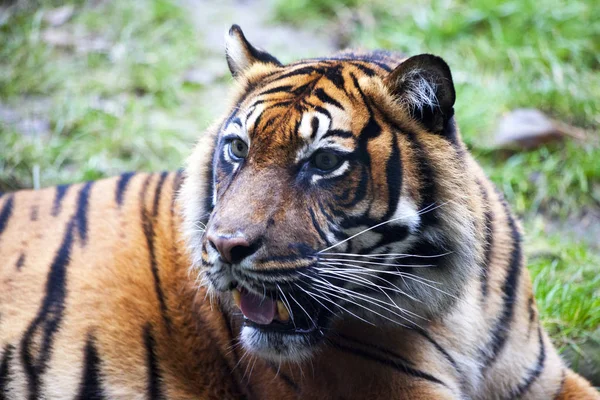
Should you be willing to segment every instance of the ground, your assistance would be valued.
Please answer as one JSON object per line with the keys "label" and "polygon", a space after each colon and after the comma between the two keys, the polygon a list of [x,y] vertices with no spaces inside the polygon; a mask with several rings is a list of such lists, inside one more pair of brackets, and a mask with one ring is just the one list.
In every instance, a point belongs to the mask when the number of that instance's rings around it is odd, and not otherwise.
{"label": "ground", "polygon": [[[285,62],[302,57],[327,54],[342,46],[395,49],[410,54],[429,52],[443,56],[452,68],[458,93],[457,116],[465,141],[524,222],[528,257],[541,314],[556,344],[580,370],[592,377],[600,362],[600,324],[600,139],[598,133],[600,118],[600,9],[591,1],[546,0],[498,1],[416,0],[401,6],[389,0],[244,0],[215,2],[207,0],[41,1],[4,2],[0,7],[0,191],[100,178],[129,170],[170,170],[179,168],[203,129],[225,109],[226,92],[231,80],[223,56],[223,35],[232,23],[240,24],[250,39]],[[493,142],[500,117],[515,108],[537,108],[551,117],[577,127],[585,136],[525,151],[500,151]],[[600,385],[597,371],[595,385]]]}

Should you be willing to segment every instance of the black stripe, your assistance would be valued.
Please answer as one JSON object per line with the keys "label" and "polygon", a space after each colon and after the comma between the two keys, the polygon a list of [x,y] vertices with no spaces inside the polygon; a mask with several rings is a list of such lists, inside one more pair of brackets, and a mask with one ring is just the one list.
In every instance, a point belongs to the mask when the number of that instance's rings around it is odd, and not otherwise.
{"label": "black stripe", "polygon": [[528,300],[528,305],[527,305],[529,317],[529,322],[528,327],[527,338],[529,338],[531,333],[532,328],[534,324],[536,312],[535,313],[535,309],[534,298],[532,294]]}
{"label": "black stripe", "polygon": [[515,222],[506,202],[502,199],[502,204],[507,217],[512,236],[513,246],[507,273],[502,289],[504,296],[504,302],[500,316],[492,332],[492,341],[485,349],[491,349],[491,355],[485,358],[484,365],[485,368],[489,367],[495,360],[504,346],[508,338],[508,335],[511,331],[510,327],[513,317],[517,294],[518,285],[522,267],[521,264],[522,259],[521,248],[521,236],[518,230]]}
{"label": "black stripe", "polygon": [[357,62],[351,62],[351,64],[355,67],[359,69],[368,76],[371,77],[376,75],[376,71],[364,65]]}
{"label": "black stripe", "polygon": [[82,381],[80,385],[80,389],[77,398],[79,400],[103,400],[105,397],[101,384],[101,361],[99,357],[98,352],[95,346],[93,337],[89,336],[86,342],[84,353],[84,369]]}
{"label": "black stripe", "polygon": [[315,230],[318,234],[322,241],[326,246],[329,245],[329,241],[326,235],[320,227],[316,219],[316,217],[312,208],[313,207],[309,207],[309,211],[311,218],[312,223]]}
{"label": "black stripe", "polygon": [[293,87],[292,85],[282,85],[284,86],[273,87],[275,88],[268,89],[257,94],[257,96],[280,93],[281,92],[289,93]]}
{"label": "black stripe", "polygon": [[330,104],[344,111],[344,107],[337,101],[330,96],[321,88],[317,88],[314,92],[314,93],[319,100],[320,100],[324,103]]}
{"label": "black stripe", "polygon": [[536,364],[533,368],[529,370],[527,378],[517,388],[512,391],[510,395],[505,398],[509,399],[520,399],[528,390],[535,381],[541,374],[544,368],[544,364],[546,356],[542,330],[540,325],[538,325],[539,348],[539,352]]}
{"label": "black stripe", "polygon": [[155,341],[152,335],[152,328],[149,322],[144,326],[143,337],[146,353],[146,363],[148,376],[147,377],[147,388],[148,398],[151,400],[156,400],[165,399],[165,398],[162,386],[163,384],[157,357],[155,351]]}
{"label": "black stripe", "polygon": [[14,195],[12,194],[8,196],[8,197],[0,211],[0,236],[1,236],[7,225],[10,218],[12,214],[14,202]]}
{"label": "black stripe", "polygon": [[175,174],[173,181],[172,189],[173,191],[171,201],[171,212],[173,216],[173,214],[175,210],[175,203],[177,199],[179,192],[181,186],[183,181],[183,170],[179,169]]}
{"label": "black stripe", "polygon": [[319,128],[319,120],[315,115],[311,120],[311,136],[310,134],[311,139],[313,139],[315,138]]}
{"label": "black stripe", "polygon": [[286,79],[287,78],[295,76],[304,75],[309,75],[314,73],[318,73],[322,74],[324,72],[323,69],[314,67],[312,66],[308,66],[306,67],[302,67],[297,69],[277,76],[277,73],[274,77],[273,81]]}
{"label": "black stripe", "polygon": [[319,106],[315,106],[309,103],[306,103],[313,107],[315,111],[325,115],[331,120],[332,119],[331,115],[329,111],[323,107]]}
{"label": "black stripe", "polygon": [[26,257],[24,253],[21,253],[16,263],[16,267],[19,272],[24,264],[25,260]]}
{"label": "black stripe", "polygon": [[354,355],[392,368],[397,371],[413,377],[426,380],[430,382],[446,386],[441,380],[429,374],[411,367],[402,362],[396,360],[384,358],[366,351],[347,346],[331,341],[330,343],[337,349]]}
{"label": "black stripe", "polygon": [[350,131],[343,130],[339,129],[330,129],[327,133],[322,136],[322,140],[328,137],[336,136],[342,138],[353,138],[354,134]]}
{"label": "black stripe", "polygon": [[494,216],[491,207],[489,196],[485,188],[481,182],[477,181],[478,186],[479,186],[485,209],[484,216],[485,241],[484,248],[484,259],[481,271],[481,283],[482,303],[485,304],[487,299],[489,283],[488,281],[489,277],[489,269],[491,261],[492,252],[494,240],[493,231]]}
{"label": "black stripe", "polygon": [[254,131],[252,132],[256,132],[259,127],[265,113],[263,112],[261,112],[256,118],[254,122],[253,129]]}
{"label": "black stripe", "polygon": [[377,350],[385,354],[390,355],[402,361],[402,362],[411,366],[414,366],[414,362],[397,353],[393,351],[388,348],[372,343],[367,342],[351,337],[341,333],[336,333],[336,336],[345,340],[368,348],[372,348]]}
{"label": "black stripe", "polygon": [[117,183],[115,195],[115,200],[119,208],[122,204],[124,199],[124,194],[127,187],[131,179],[135,174],[134,172],[128,172],[121,175]]}
{"label": "black stripe", "polygon": [[[34,400],[38,399],[40,394],[41,377],[45,372],[51,353],[54,336],[61,324],[65,307],[67,268],[73,243],[75,221],[73,218],[68,225],[61,244],[50,267],[45,290],[45,295],[40,309],[36,317],[27,329],[21,342],[21,359],[28,381],[29,399]],[[34,344],[34,335],[41,335],[40,345]],[[37,358],[33,353],[37,348]]]}
{"label": "black stripe", "polygon": [[61,210],[62,206],[62,201],[64,198],[67,192],[70,187],[70,185],[58,185],[56,188],[55,196],[53,202],[51,213],[52,216],[58,216]]}
{"label": "black stripe", "polygon": [[[405,131],[407,138],[411,142],[415,156],[418,171],[417,173],[421,180],[420,195],[421,202],[418,208],[421,210],[426,207],[432,205],[437,204],[438,200],[437,191],[435,185],[436,175],[425,150],[422,144],[412,132]],[[432,225],[436,225],[438,221],[437,212],[436,208],[431,210],[420,214],[422,228]]]}
{"label": "black stripe", "polygon": [[[338,204],[342,207],[348,208],[354,206],[361,201],[366,197],[368,191],[369,175],[368,167],[365,165],[360,165],[361,169],[360,174],[360,179],[357,184],[354,191],[354,196],[349,201]],[[342,224],[345,229],[352,227],[357,225],[354,218],[349,221],[344,221]],[[339,201],[343,200],[340,197],[338,200]],[[370,157],[369,162],[370,164]]]}
{"label": "black stripe", "polygon": [[399,199],[403,181],[402,161],[401,158],[397,138],[393,133],[392,135],[391,153],[386,165],[386,177],[388,193],[388,210],[384,216],[381,219],[386,221],[390,219],[396,210],[399,204]]}
{"label": "black stripe", "polygon": [[296,96],[298,97],[305,96],[312,92],[312,91],[314,87],[318,81],[318,79],[314,80],[312,80],[305,84],[297,87],[291,93]]}
{"label": "black stripe", "polygon": [[160,200],[160,197],[163,185],[167,176],[168,172],[162,172],[161,174],[155,190],[153,205],[153,209],[152,214],[155,219],[158,216]]}
{"label": "black stripe", "polygon": [[75,214],[73,218],[77,225],[79,236],[82,241],[82,244],[84,247],[87,241],[88,223],[87,212],[89,204],[89,197],[91,188],[94,182],[87,182],[80,191],[78,196],[77,203],[77,209]]}
{"label": "black stripe", "polygon": [[340,65],[335,65],[325,69],[323,72],[324,76],[339,90],[344,91],[345,89],[345,80],[343,74],[344,68]]}
{"label": "black stripe", "polygon": [[0,365],[0,400],[9,400],[8,385],[10,382],[10,365],[13,356],[14,346],[9,344],[4,347],[2,358]]}
{"label": "black stripe", "polygon": [[416,328],[416,332],[430,342],[444,357],[452,366],[460,376],[461,372],[457,363],[453,357],[436,341],[429,334],[429,333],[422,329]]}
{"label": "black stripe", "polygon": [[379,67],[383,69],[387,72],[391,72],[393,69],[393,68],[386,64],[382,62],[380,62],[373,60],[368,60],[368,61],[373,63]]}
{"label": "black stripe", "polygon": [[[149,253],[151,271],[153,276],[155,290],[159,303],[161,314],[167,330],[170,332],[171,328],[171,321],[168,312],[165,297],[162,288],[159,274],[154,245],[155,235],[153,221],[149,216],[145,206],[146,193],[149,183],[153,176],[149,175],[144,182],[140,194],[141,222]],[[160,189],[157,184],[157,192],[155,192],[155,200],[157,197],[157,193],[160,194]],[[155,204],[156,208],[158,205],[156,202]]]}

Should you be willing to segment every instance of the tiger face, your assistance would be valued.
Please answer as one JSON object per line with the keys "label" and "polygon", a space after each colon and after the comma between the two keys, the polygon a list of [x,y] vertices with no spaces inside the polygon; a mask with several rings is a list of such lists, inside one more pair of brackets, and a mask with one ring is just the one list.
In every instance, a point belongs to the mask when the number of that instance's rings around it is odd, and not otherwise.
{"label": "tiger face", "polygon": [[454,90],[449,68],[442,59],[427,54],[405,59],[391,53],[340,54],[331,58],[302,61],[283,66],[276,58],[250,45],[237,25],[227,34],[227,61],[240,87],[231,112],[204,137],[189,160],[181,195],[187,238],[194,265],[210,293],[215,293],[231,312],[244,315],[240,341],[249,350],[271,360],[298,360],[309,357],[332,328],[348,319],[358,319],[370,324],[394,324],[412,327],[449,308],[479,260],[473,206],[469,200],[463,146],[453,120]]}

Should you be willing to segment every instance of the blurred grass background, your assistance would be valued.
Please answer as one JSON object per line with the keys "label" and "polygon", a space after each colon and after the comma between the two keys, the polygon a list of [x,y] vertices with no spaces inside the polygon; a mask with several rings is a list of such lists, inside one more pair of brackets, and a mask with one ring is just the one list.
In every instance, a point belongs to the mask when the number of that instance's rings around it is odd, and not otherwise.
{"label": "blurred grass background", "polygon": [[[225,17],[206,23],[195,18],[205,10],[223,7],[246,7],[247,14],[264,16],[254,26],[291,24],[291,32],[311,32],[316,41],[329,41],[335,45],[399,50],[409,55],[428,52],[440,55],[450,64],[457,88],[456,116],[466,143],[524,221],[527,251],[540,312],[554,341],[580,369],[600,367],[600,135],[600,9],[595,1],[536,0],[416,0],[402,4],[388,0],[282,0],[210,1],[139,0],[135,1],[84,0],[0,2],[0,191],[33,187],[33,171],[38,169],[41,186],[99,178],[130,170],[178,169],[198,136],[224,107],[229,79],[223,54],[215,54],[214,31],[220,36],[232,22]],[[500,117],[510,110],[523,107],[539,109],[554,118],[586,130],[586,138],[508,154],[495,150],[492,138]],[[297,36],[290,34],[284,54],[274,53],[285,62],[296,58]],[[245,33],[252,40],[257,34],[248,28]]]}

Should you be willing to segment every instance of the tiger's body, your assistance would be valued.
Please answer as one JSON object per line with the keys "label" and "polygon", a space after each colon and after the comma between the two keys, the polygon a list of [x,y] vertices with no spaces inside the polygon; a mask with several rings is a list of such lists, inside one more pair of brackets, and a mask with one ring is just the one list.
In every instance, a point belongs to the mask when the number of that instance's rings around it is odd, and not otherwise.
{"label": "tiger's body", "polygon": [[[282,66],[271,56],[252,47],[235,27],[228,43],[229,67],[240,82],[232,113],[205,134],[183,173],[129,174],[97,182],[4,194],[0,199],[0,399],[312,399],[388,398],[400,399],[599,399],[597,391],[563,364],[539,320],[520,242],[520,228],[505,202],[464,147],[447,111],[444,118],[423,113],[408,118],[405,106],[395,109],[394,101],[417,101],[422,91],[402,100],[406,87],[389,97],[386,78],[403,59],[391,53],[346,54]],[[369,156],[369,164],[340,153],[339,168],[315,173],[284,167],[310,151],[313,143],[332,133],[339,136],[336,150],[357,142]],[[247,144],[220,156],[221,140],[229,124],[238,125],[235,140],[245,139]],[[262,283],[263,302],[286,306],[294,326],[289,325],[285,311],[252,305],[253,279]],[[445,103],[444,82],[430,82],[442,109]],[[242,317],[229,293],[240,285]],[[242,115],[250,103],[262,107],[260,116]],[[238,268],[266,278],[240,278]],[[308,143],[290,151],[298,134]],[[333,208],[332,198],[354,209]],[[236,234],[222,234],[228,224],[235,226]],[[296,276],[297,271],[314,283],[312,287]],[[262,238],[255,247],[250,238],[254,233]],[[220,240],[238,240],[229,249]],[[273,281],[282,294],[270,294]],[[378,292],[355,290],[375,288],[378,281]]]}

